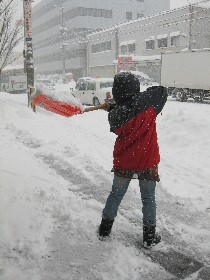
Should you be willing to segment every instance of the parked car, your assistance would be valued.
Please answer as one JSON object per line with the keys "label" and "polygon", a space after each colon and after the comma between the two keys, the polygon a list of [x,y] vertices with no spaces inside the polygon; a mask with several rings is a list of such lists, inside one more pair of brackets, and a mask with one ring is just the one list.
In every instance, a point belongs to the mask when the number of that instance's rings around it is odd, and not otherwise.
{"label": "parked car", "polygon": [[80,78],[78,82],[77,83],[76,90],[72,92],[73,96],[79,99],[83,104],[92,105],[92,103],[95,107],[97,105],[102,104],[105,102],[111,102],[113,101],[112,92],[113,83],[114,79],[112,78],[97,78],[83,77],[85,78]]}
{"label": "parked car", "polygon": [[43,84],[49,88],[50,89],[55,90],[55,84],[50,81],[52,80],[46,79],[37,79],[36,82],[36,86],[42,85]]}

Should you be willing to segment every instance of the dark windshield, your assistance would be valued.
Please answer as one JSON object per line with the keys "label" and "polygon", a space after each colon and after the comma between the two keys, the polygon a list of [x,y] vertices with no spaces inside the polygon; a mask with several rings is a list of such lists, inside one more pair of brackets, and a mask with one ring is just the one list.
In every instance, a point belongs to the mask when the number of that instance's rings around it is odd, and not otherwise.
{"label": "dark windshield", "polygon": [[101,82],[100,85],[100,89],[104,88],[113,87],[113,81],[109,81],[107,82]]}

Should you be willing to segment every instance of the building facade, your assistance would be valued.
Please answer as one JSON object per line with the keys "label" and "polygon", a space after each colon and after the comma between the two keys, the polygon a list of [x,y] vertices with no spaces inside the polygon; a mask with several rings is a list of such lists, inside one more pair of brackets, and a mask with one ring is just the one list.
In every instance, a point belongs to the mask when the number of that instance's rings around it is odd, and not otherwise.
{"label": "building facade", "polygon": [[[108,0],[104,1],[94,0],[43,0],[33,8],[33,35],[34,57],[34,64],[37,73],[62,73],[63,69],[67,72],[72,72],[77,77],[86,76],[87,68],[87,46],[85,38],[87,34],[124,22],[135,20],[161,11],[170,9],[170,0],[159,0],[157,5],[155,0]],[[103,46],[103,48],[109,48],[109,46]]]}
{"label": "building facade", "polygon": [[88,63],[87,67],[88,75],[95,77],[113,76],[117,71],[130,69],[140,71],[145,73],[158,82],[160,81],[161,52],[174,52],[197,49],[210,48],[210,6],[201,5],[192,5],[181,8],[160,13],[130,22],[124,23],[109,29],[87,35],[87,51]]}

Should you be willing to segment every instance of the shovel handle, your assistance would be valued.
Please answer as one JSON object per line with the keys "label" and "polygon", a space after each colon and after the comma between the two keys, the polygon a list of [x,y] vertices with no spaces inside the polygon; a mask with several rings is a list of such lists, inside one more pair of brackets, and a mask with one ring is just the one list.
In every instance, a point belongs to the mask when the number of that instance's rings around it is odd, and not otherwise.
{"label": "shovel handle", "polygon": [[87,108],[84,109],[84,112],[88,112],[97,110],[102,109],[106,109],[107,107],[106,103],[102,104],[95,106]]}

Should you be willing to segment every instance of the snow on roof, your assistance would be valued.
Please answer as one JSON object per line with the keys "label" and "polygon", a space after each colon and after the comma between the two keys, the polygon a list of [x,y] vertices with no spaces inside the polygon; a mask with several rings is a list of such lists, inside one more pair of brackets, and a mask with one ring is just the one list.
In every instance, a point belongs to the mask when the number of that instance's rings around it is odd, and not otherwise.
{"label": "snow on roof", "polygon": [[[203,52],[210,51],[210,48],[205,48],[201,49],[192,49],[192,52]],[[182,49],[180,51],[176,51],[176,53],[183,52],[189,52],[189,48],[186,48]],[[169,51],[165,52],[167,53],[171,52]]]}
{"label": "snow on roof", "polygon": [[176,32],[171,32],[170,34],[170,38],[171,37],[179,36],[180,35],[180,31],[174,31]]}
{"label": "snow on roof", "polygon": [[131,40],[127,41],[124,41],[120,43],[120,46],[124,45],[133,44],[135,43],[135,40]]}
{"label": "snow on roof", "polygon": [[181,34],[183,37],[187,37],[189,36],[185,33],[181,33]]}
{"label": "snow on roof", "polygon": [[162,35],[157,35],[157,39],[161,39],[168,38],[168,34],[160,34]]}
{"label": "snow on roof", "polygon": [[150,56],[136,56],[132,59],[135,61],[147,61],[160,60],[161,59],[161,55],[154,55]]}
{"label": "snow on roof", "polygon": [[9,65],[4,68],[3,71],[7,71],[19,69],[23,69],[25,67],[21,64],[19,65]]}
{"label": "snow on roof", "polygon": [[180,52],[188,52],[190,50],[187,48],[183,48],[185,49],[180,50]]}

